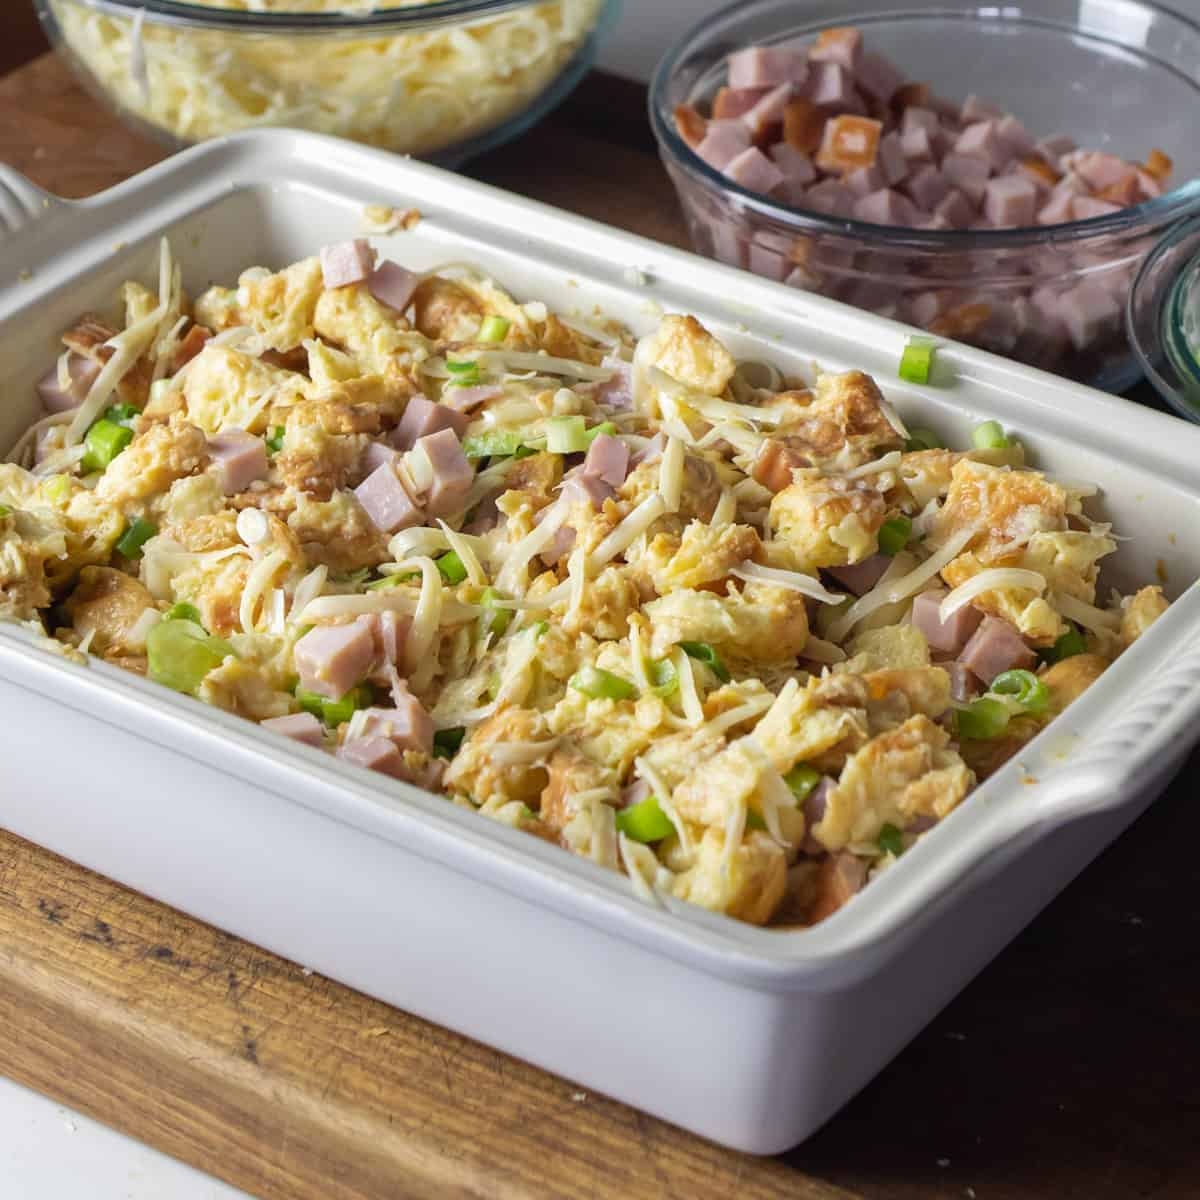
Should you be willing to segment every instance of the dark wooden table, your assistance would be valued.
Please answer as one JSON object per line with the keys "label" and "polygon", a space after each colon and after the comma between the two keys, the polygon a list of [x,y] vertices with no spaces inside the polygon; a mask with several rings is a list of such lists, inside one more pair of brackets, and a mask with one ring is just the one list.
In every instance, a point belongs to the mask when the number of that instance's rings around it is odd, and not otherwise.
{"label": "dark wooden table", "polygon": [[[1194,756],[1168,794],[963,992],[865,1091],[799,1150],[764,1162],[727,1152],[302,970],[0,832],[0,1070],[258,1195],[283,1200],[354,1197],[763,1197],[972,1200],[1200,1198],[1200,940],[1197,811],[1200,759]],[[676,244],[685,243],[681,222],[642,118],[642,89],[595,75],[565,107],[520,141],[472,165],[475,176]],[[90,194],[156,159],[161,152],[122,130],[48,58],[0,82],[0,157],[64,196]],[[0,754],[0,792],[19,786]]]}

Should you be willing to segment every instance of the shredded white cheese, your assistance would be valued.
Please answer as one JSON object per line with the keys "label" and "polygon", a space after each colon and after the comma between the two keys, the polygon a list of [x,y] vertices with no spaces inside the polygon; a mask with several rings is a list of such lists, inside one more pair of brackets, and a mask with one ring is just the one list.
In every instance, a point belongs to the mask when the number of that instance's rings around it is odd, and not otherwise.
{"label": "shredded white cheese", "polygon": [[765,583],[793,590],[824,603],[836,604],[842,602],[844,596],[829,591],[815,577],[788,570],[768,567],[746,560],[730,571],[732,575],[745,581]]}
{"label": "shredded white cheese", "polygon": [[939,618],[944,624],[958,611],[980,595],[988,591],[1010,589],[1032,590],[1040,595],[1047,587],[1045,578],[1039,572],[1015,568],[991,568],[980,572],[952,590],[942,601],[939,607]]}

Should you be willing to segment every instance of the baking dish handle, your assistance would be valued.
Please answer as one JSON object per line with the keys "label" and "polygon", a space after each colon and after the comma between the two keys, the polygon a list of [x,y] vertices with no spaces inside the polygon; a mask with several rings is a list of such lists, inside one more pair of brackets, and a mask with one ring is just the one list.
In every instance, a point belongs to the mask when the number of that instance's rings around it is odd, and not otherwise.
{"label": "baking dish handle", "polygon": [[0,243],[12,239],[34,223],[68,206],[68,202],[41,189],[22,174],[11,167],[0,165]]}

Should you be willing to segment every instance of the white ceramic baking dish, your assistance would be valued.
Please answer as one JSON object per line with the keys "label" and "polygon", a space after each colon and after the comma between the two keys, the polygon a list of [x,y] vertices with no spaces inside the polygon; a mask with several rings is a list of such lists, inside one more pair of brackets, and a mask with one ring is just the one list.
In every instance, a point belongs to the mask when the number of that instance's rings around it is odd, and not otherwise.
{"label": "white ceramic baking dish", "polygon": [[1200,574],[1200,429],[979,352],[952,346],[938,356],[944,387],[912,389],[894,379],[907,329],[418,164],[309,134],[268,132],[204,144],[93,200],[71,205],[43,195],[14,173],[3,174],[0,215],[10,234],[0,246],[0,444],[9,445],[35,415],[32,383],[54,357],[56,333],[83,309],[109,306],[115,287],[129,275],[151,278],[156,237],[170,233],[192,293],[251,264],[280,265],[360,230],[365,203],[418,207],[425,217],[414,230],[378,240],[391,256],[415,268],[463,258],[481,262],[518,295],[588,312],[597,304],[646,329],[661,308],[695,312],[743,356],[872,371],[905,414],[962,445],[975,421],[994,417],[1018,432],[1047,471],[1097,483],[1125,541],[1109,578],[1123,588],[1165,567],[1176,602],[1167,615],[1046,733],[846,908],[810,932],[761,931],[671,901],[656,909],[635,899],[622,878],[402,784],[372,776],[105,665],[74,666],[10,627],[0,630],[0,823],[19,834],[179,908],[381,998],[721,1142],[756,1153],[778,1152],[805,1138],[857,1091],[1019,930],[1158,794],[1200,731],[1200,589],[1183,590]]}

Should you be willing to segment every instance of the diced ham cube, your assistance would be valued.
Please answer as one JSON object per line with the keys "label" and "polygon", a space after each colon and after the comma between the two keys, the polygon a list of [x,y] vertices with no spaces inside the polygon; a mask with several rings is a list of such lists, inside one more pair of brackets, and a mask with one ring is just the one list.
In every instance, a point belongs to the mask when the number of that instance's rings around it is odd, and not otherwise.
{"label": "diced ham cube", "polygon": [[593,398],[596,403],[614,410],[622,411],[630,409],[633,403],[631,364],[619,358],[609,355],[603,359],[601,365],[614,371],[610,378],[597,384],[593,392]]}
{"label": "diced ham cube", "polygon": [[945,231],[954,229],[955,227],[947,218],[940,214],[936,213],[929,216],[919,219],[916,227],[922,229],[932,231]]}
{"label": "diced ham cube", "polygon": [[886,187],[887,183],[883,172],[877,164],[858,168],[847,173],[842,180],[846,187],[857,196],[863,196]]}
{"label": "diced ham cube", "polygon": [[1121,180],[1099,191],[1096,198],[1123,208],[1138,203],[1140,192],[1137,172],[1126,176]]}
{"label": "diced ham cube", "polygon": [[1163,187],[1161,182],[1152,174],[1144,170],[1138,170],[1136,177],[1141,200],[1157,198],[1163,194]]}
{"label": "diced ham cube", "polygon": [[741,88],[721,87],[713,100],[711,112],[713,120],[737,120],[752,109],[771,89],[767,88]]}
{"label": "diced ham cube", "polygon": [[1114,155],[1096,151],[1085,151],[1072,156],[1072,166],[1075,172],[1095,191],[1099,192],[1131,176],[1136,177],[1136,168]]}
{"label": "diced ham cube", "polygon": [[865,886],[867,874],[867,861],[847,851],[826,856],[816,873],[815,898],[808,920],[812,925],[825,919],[849,902]]}
{"label": "diced ham cube", "polygon": [[802,187],[814,181],[818,175],[809,157],[785,141],[773,145],[768,152],[772,160],[781,171],[789,188],[798,186]]}
{"label": "diced ham cube", "polygon": [[1029,134],[1025,127],[1016,117],[1010,114],[1004,116],[997,122],[996,129],[998,136],[1007,146],[1012,156],[1017,157],[1025,157],[1031,155],[1036,147],[1035,141]]}
{"label": "diced ham cube", "polygon": [[809,99],[803,97],[791,99],[785,107],[783,119],[783,141],[805,155],[812,155],[819,148],[827,115],[819,106]]}
{"label": "diced ham cube", "polygon": [[[557,531],[549,543],[540,553],[541,560],[548,566],[553,567],[569,555],[574,547],[577,535],[575,529],[570,525],[563,524]],[[550,511],[548,506],[538,511],[534,518],[534,525],[539,525]],[[573,503],[587,498],[582,491],[571,496],[568,502]],[[593,480],[593,484],[607,489],[607,485],[603,485],[601,481]],[[568,480],[564,484],[564,488],[573,481]],[[612,495],[611,490],[607,490],[607,494]],[[598,509],[599,505],[592,505]]]}
{"label": "diced ham cube", "polygon": [[[389,436],[389,443],[398,450],[411,450],[419,439],[442,430],[452,430],[459,438],[464,434],[470,422],[469,414],[447,405],[435,403],[420,395],[415,395],[410,398],[399,423]],[[458,389],[446,388],[447,392],[452,393]]]}
{"label": "diced ham cube", "polygon": [[208,438],[208,450],[213,462],[217,464],[220,485],[225,496],[245,491],[251,483],[264,477],[268,471],[268,458],[264,440],[241,429],[230,428]]}
{"label": "diced ham cube", "polygon": [[709,123],[705,138],[696,148],[697,155],[716,170],[722,170],[750,144],[750,135],[744,124],[739,120],[720,121],[714,120]]}
{"label": "diced ham cube", "polygon": [[421,279],[419,275],[390,260],[384,260],[369,276],[366,281],[368,290],[376,300],[400,314],[406,310]]}
{"label": "diced ham cube", "polygon": [[874,164],[882,131],[882,122],[849,114],[831,118],[825,125],[822,144],[816,158],[817,165],[827,171],[842,173]]}
{"label": "diced ham cube", "polygon": [[391,740],[381,737],[351,739],[338,748],[336,754],[338,758],[358,766],[390,776],[411,783],[410,773],[406,768],[401,752]]}
{"label": "diced ham cube", "polygon": [[649,439],[643,447],[632,455],[629,466],[631,470],[642,465],[649,465],[657,462],[661,459],[666,447],[666,436],[660,432]]}
{"label": "diced ham cube", "polygon": [[1073,172],[1067,171],[1053,189],[1053,194],[1067,194],[1073,197],[1078,196],[1091,196],[1091,188],[1077,175]]}
{"label": "diced ham cube", "polygon": [[761,443],[751,469],[751,475],[761,485],[776,494],[792,484],[794,470],[812,466],[811,460],[801,452],[773,438],[766,438]]}
{"label": "diced ham cube", "polygon": [[924,636],[932,652],[958,655],[983,621],[983,614],[972,605],[961,606],[945,623],[941,619],[939,609],[948,592],[942,589],[920,593],[913,602],[911,617],[912,623]]}
{"label": "diced ham cube", "polygon": [[998,108],[972,92],[967,97],[962,106],[961,117],[964,124],[968,124],[1001,119],[1005,114]]}
{"label": "diced ham cube", "polygon": [[838,217],[851,217],[854,213],[856,197],[847,187],[834,179],[827,179],[811,187],[805,195],[803,202],[804,206],[826,215]]}
{"label": "diced ham cube", "polygon": [[901,194],[891,189],[883,189],[856,200],[854,207],[854,216],[860,220],[884,225],[909,226],[916,224],[918,215],[911,202]]}
{"label": "diced ham cube", "polygon": [[880,139],[877,157],[877,164],[884,177],[884,186],[891,187],[904,180],[909,173],[910,167],[899,134],[893,130]]}
{"label": "diced ham cube", "polygon": [[851,27],[839,27],[825,30],[819,33],[814,43],[809,47],[808,56],[811,61],[835,63],[852,73],[857,69],[862,51],[862,35],[859,30]]}
{"label": "diced ham cube", "polygon": [[323,246],[320,252],[320,261],[325,289],[333,289],[365,281],[372,273],[375,263],[375,252],[365,238]]}
{"label": "diced ham cube", "polygon": [[898,88],[891,98],[890,105],[894,113],[902,118],[905,111],[910,107],[929,108],[931,104],[931,91],[929,85],[924,83],[914,82],[905,84]]}
{"label": "diced ham cube", "polygon": [[938,205],[950,194],[950,186],[936,166],[928,164],[921,167],[910,177],[905,186],[908,194],[919,208],[928,212],[936,212]]}
{"label": "diced ham cube", "polygon": [[1121,309],[1109,292],[1097,282],[1086,280],[1059,298],[1058,312],[1076,349],[1082,350],[1115,327],[1120,319]]}
{"label": "diced ham cube", "polygon": [[567,497],[569,503],[573,504],[581,502],[586,503],[599,512],[605,503],[615,495],[615,487],[604,479],[592,474],[581,472],[565,479],[562,486],[562,494]]}
{"label": "diced ham cube", "polygon": [[963,155],[973,155],[986,161],[994,173],[999,172],[1012,157],[1007,145],[999,135],[996,122],[990,120],[968,125],[955,141],[954,152]]}
{"label": "diced ham cube", "polygon": [[803,51],[784,48],[754,46],[731,54],[728,59],[728,72],[729,86],[733,88],[755,88],[772,87],[786,83],[801,84],[805,82],[809,69],[807,58]]}
{"label": "diced ham cube", "polygon": [[259,722],[261,727],[298,742],[320,748],[323,744],[323,731],[321,723],[315,716],[307,711],[278,717],[265,719]]}
{"label": "diced ham cube", "polygon": [[908,299],[907,306],[907,321],[924,329],[940,315],[955,305],[958,298],[955,292],[945,289],[920,292]]}
{"label": "diced ham cube", "polygon": [[82,403],[101,369],[101,365],[78,354],[70,353],[68,359],[68,370],[70,385],[65,391],[59,387],[57,365],[40,380],[35,387],[46,413],[51,414],[65,412],[76,408]]}
{"label": "diced ham cube", "polygon": [[927,130],[919,126],[915,126],[900,134],[900,142],[904,155],[910,164],[932,161],[935,156],[935,148],[933,139]]}
{"label": "diced ham cube", "polygon": [[893,561],[891,557],[881,554],[875,554],[855,564],[826,568],[827,573],[850,591],[854,596],[862,596],[876,585]]}
{"label": "diced ham cube", "polygon": [[364,711],[361,737],[367,738],[386,738],[400,750],[422,751],[428,754],[432,750],[434,730],[432,719],[418,700],[404,689],[399,698],[403,704],[394,708],[371,707]]}
{"label": "diced ham cube", "polygon": [[1036,144],[1036,152],[1052,167],[1059,171],[1061,158],[1077,149],[1076,143],[1069,136],[1062,134],[1056,134],[1039,140]]}
{"label": "diced ham cube", "polygon": [[584,460],[584,474],[598,477],[615,488],[623,484],[627,476],[629,464],[629,449],[625,442],[619,438],[600,433],[593,441]]}
{"label": "diced ham cube", "polygon": [[373,524],[382,532],[388,534],[423,523],[426,516],[421,506],[411,497],[396,471],[394,463],[383,463],[373,471],[354,491],[357,500]]}
{"label": "diced ham cube", "polygon": [[400,665],[412,620],[393,611],[377,613],[359,619],[367,624],[372,634],[374,657],[371,680],[385,686],[391,682],[393,677],[390,669]]}
{"label": "diced ham cube", "polygon": [[340,699],[368,675],[374,659],[374,643],[369,625],[360,619],[349,624],[315,627],[295,643],[293,657],[301,686],[307,690],[330,699]]}
{"label": "diced ham cube", "polygon": [[977,205],[982,203],[991,171],[990,164],[986,159],[973,155],[965,155],[952,152],[944,156],[941,165],[942,173],[949,182],[963,192],[972,203]]}
{"label": "diced ham cube", "polygon": [[1007,670],[1018,668],[1029,669],[1036,661],[1036,656],[1012,626],[1002,619],[986,616],[967,642],[957,659],[984,683],[989,685],[1000,674]]}
{"label": "diced ham cube", "polygon": [[432,480],[425,497],[426,508],[430,516],[444,516],[457,510],[465,499],[474,480],[474,470],[463,452],[458,439],[452,430],[447,429],[419,438],[412,453],[425,456]]}
{"label": "diced ham cube", "polygon": [[951,699],[959,703],[965,703],[978,696],[982,689],[980,683],[971,671],[959,661],[938,663],[947,673],[950,680],[950,689]]}
{"label": "diced ham cube", "polygon": [[803,91],[803,96],[816,105],[839,113],[852,112],[861,107],[851,74],[843,67],[832,61],[813,64]]}
{"label": "diced ham cube", "polygon": [[1075,220],[1082,220],[1111,215],[1121,211],[1124,206],[1097,197],[1075,196],[1072,203],[1072,215]]}
{"label": "diced ham cube", "polygon": [[996,227],[1020,227],[1033,225],[1038,194],[1035,185],[1022,175],[1006,175],[990,180],[985,191],[984,214]]}
{"label": "diced ham cube", "polygon": [[[675,107],[673,114],[677,133],[689,148],[695,150],[701,143],[707,131],[708,122],[692,105],[680,104]],[[713,115],[715,119],[723,115],[717,111],[717,104],[714,100]],[[718,93],[717,101],[721,98]]]}
{"label": "diced ham cube", "polygon": [[886,105],[904,81],[902,75],[889,60],[878,54],[862,54],[855,74],[858,87],[866,94]]}
{"label": "diced ham cube", "polygon": [[740,118],[747,128],[752,141],[759,146],[765,144],[771,134],[781,128],[785,108],[793,94],[792,84],[782,84],[768,92]]}
{"label": "diced ham cube", "polygon": [[366,477],[385,464],[395,464],[401,457],[400,453],[385,443],[372,441],[366,447],[360,461],[361,478]]}
{"label": "diced ham cube", "polygon": [[934,213],[945,220],[952,228],[968,228],[977,215],[975,208],[960,189],[951,187],[941,201],[935,206]]}
{"label": "diced ham cube", "polygon": [[904,109],[900,124],[901,135],[913,129],[922,128],[931,136],[940,131],[941,123],[939,116],[930,109],[915,105]]}
{"label": "diced ham cube", "polygon": [[[468,414],[484,403],[503,395],[503,389],[498,385],[485,385],[447,387],[443,392],[440,402],[441,407],[449,409],[460,414]],[[448,426],[461,436],[465,431],[465,426],[461,429],[456,425],[452,424]]]}
{"label": "diced ham cube", "polygon": [[741,152],[724,167],[723,172],[730,179],[751,191],[767,194],[784,183],[784,176],[777,166],[756,147],[752,146]]}
{"label": "diced ham cube", "polygon": [[1037,188],[1040,197],[1053,189],[1061,179],[1059,173],[1038,155],[1030,155],[1020,160],[1016,167],[1016,171],[1033,182]]}
{"label": "diced ham cube", "polygon": [[[781,283],[791,266],[787,259],[778,253],[763,246],[757,242],[751,242],[748,248],[748,269],[758,275]],[[796,203],[803,203],[803,188],[796,184],[795,192],[798,198]],[[791,185],[785,185],[785,190],[789,189]]]}

